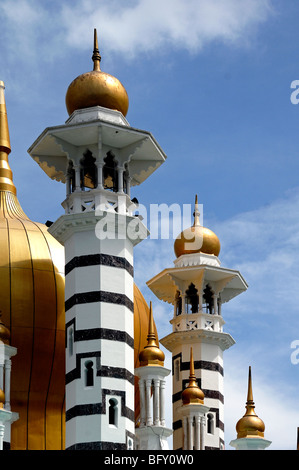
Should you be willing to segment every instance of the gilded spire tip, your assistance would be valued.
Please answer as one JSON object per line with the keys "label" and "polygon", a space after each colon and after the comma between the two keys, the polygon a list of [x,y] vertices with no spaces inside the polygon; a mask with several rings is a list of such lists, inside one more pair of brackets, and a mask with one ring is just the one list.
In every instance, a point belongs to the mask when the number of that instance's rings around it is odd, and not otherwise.
{"label": "gilded spire tip", "polygon": [[193,215],[194,217],[194,226],[200,226],[200,213],[198,207],[198,197],[196,193],[195,200],[195,206]]}
{"label": "gilded spire tip", "polygon": [[101,56],[99,52],[98,42],[97,31],[95,27],[94,29],[94,47],[92,59],[94,63],[94,67],[93,70],[96,71],[100,71],[100,68]]}

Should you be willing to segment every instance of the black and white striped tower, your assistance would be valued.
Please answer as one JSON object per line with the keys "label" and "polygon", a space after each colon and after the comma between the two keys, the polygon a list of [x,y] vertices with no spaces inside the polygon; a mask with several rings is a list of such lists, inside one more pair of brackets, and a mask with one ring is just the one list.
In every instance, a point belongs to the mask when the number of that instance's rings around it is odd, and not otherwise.
{"label": "black and white striped tower", "polygon": [[29,149],[29,153],[50,177],[66,184],[66,198],[62,205],[66,211],[49,229],[52,235],[64,245],[66,262],[65,271],[66,349],[66,449],[127,449],[133,447],[135,427],[134,404],[134,333],[133,310],[133,247],[149,234],[138,216],[133,215],[137,205],[131,201],[130,188],[140,184],[164,162],[166,157],[150,133],[130,127],[124,115],[126,107],[123,102],[126,94],[119,81],[99,70],[100,57],[95,33],[94,70],[75,79],[68,88],[67,99],[71,90],[73,96],[67,100],[70,116],[64,125],[46,129]]}
{"label": "black and white striped tower", "polygon": [[184,426],[181,410],[181,396],[188,382],[188,374],[190,367],[190,348],[192,347],[194,359],[194,368],[199,387],[204,392],[205,404],[209,409],[205,417],[205,435],[201,435],[204,443],[204,449],[222,449],[224,445],[224,413],[223,352],[235,343],[234,339],[223,330],[224,321],[220,306],[227,302],[247,289],[247,285],[240,272],[222,267],[218,258],[220,243],[215,233],[200,224],[197,197],[196,197],[193,226],[183,231],[177,238],[174,246],[176,257],[174,267],[166,269],[147,282],[148,286],[158,298],[173,305],[174,313],[172,321],[172,332],[160,340],[161,344],[172,353],[173,393],[173,449],[184,449]]}

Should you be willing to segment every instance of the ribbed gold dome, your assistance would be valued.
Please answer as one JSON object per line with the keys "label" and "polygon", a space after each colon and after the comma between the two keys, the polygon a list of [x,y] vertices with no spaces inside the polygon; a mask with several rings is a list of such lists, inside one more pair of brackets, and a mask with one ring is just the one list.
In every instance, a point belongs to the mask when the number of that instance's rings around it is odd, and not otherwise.
{"label": "ribbed gold dome", "polygon": [[220,252],[220,242],[217,236],[214,232],[207,228],[201,226],[199,220],[199,216],[197,196],[196,195],[194,217],[194,222],[193,226],[182,231],[175,241],[174,246],[174,251],[177,258],[184,254],[203,253],[218,256]]}
{"label": "ribbed gold dome", "polygon": [[258,437],[264,437],[265,426],[263,421],[256,415],[255,410],[255,405],[253,400],[252,389],[251,371],[251,367],[249,367],[248,392],[246,406],[246,412],[242,418],[238,421],[236,426],[237,434],[237,438]]}
{"label": "ribbed gold dome", "polygon": [[65,383],[64,357],[65,351],[64,328],[64,248],[49,234],[45,225],[31,221],[23,211],[16,195],[16,191],[8,161],[8,155],[11,151],[9,139],[7,118],[4,94],[4,84],[0,82],[1,103],[0,126],[0,305],[4,325],[10,330],[10,344],[17,348],[17,356],[14,358],[11,377],[11,409],[19,414],[19,419],[13,423],[11,434],[11,450],[58,450],[64,448],[64,434],[63,423]]}
{"label": "ribbed gold dome", "polygon": [[147,344],[144,348],[139,355],[139,360],[140,366],[157,365],[164,366],[165,356],[163,352],[159,347],[157,343],[157,340],[154,328],[154,323],[152,309],[152,303],[150,303],[149,325],[148,328]]}
{"label": "ribbed gold dome", "polygon": [[95,29],[94,34],[94,49],[92,58],[94,63],[93,71],[85,73],[77,77],[69,86],[66,95],[66,105],[69,115],[73,113],[76,110],[95,106],[99,106],[119,111],[126,117],[129,105],[129,100],[126,90],[120,81],[115,77],[100,70],[100,64],[101,58],[98,47],[97,35]]}
{"label": "ribbed gold dome", "polygon": [[182,399],[183,405],[194,404],[204,404],[204,395],[203,391],[199,388],[194,371],[194,370],[193,350],[191,346],[190,355],[190,370],[189,383],[182,393]]}

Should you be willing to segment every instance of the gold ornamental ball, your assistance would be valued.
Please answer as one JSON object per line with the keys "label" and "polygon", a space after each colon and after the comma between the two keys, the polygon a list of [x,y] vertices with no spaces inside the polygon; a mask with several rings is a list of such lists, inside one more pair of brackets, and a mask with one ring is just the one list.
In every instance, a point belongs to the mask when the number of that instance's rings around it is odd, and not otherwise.
{"label": "gold ornamental ball", "polygon": [[77,77],[69,86],[66,95],[66,107],[69,114],[70,115],[76,110],[90,107],[99,106],[119,111],[125,116],[128,113],[129,101],[127,93],[124,87],[118,79],[107,73],[97,70],[93,70]]}
{"label": "gold ornamental ball", "polygon": [[177,258],[184,254],[203,253],[218,256],[220,252],[220,242],[217,236],[214,232],[207,228],[197,225],[199,226],[193,226],[189,228],[184,230],[176,239],[174,244],[174,248],[175,254]]}

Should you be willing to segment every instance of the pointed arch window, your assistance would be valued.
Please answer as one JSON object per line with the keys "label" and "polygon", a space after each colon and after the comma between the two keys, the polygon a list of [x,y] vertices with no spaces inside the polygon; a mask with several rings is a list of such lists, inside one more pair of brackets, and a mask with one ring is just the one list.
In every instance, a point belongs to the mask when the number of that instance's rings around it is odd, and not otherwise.
{"label": "pointed arch window", "polygon": [[206,313],[213,314],[213,292],[210,286],[207,284],[203,292],[203,308],[205,309]]}
{"label": "pointed arch window", "polygon": [[176,292],[175,301],[175,305],[176,311],[175,309],[176,315],[176,316],[180,315],[182,312],[182,298],[179,291]]}
{"label": "pointed arch window", "polygon": [[199,304],[199,300],[198,291],[193,283],[191,283],[189,287],[186,291],[185,302],[185,309],[186,313],[196,313],[198,312]]}
{"label": "pointed arch window", "polygon": [[80,161],[80,185],[83,190],[86,188],[91,189],[93,189],[97,187],[97,168],[95,163],[96,159],[92,155],[91,151],[87,150]]}
{"label": "pointed arch window", "polygon": [[118,191],[118,177],[117,162],[115,159],[115,157],[112,152],[108,152],[106,157],[104,160],[103,174],[104,188],[116,192]]}
{"label": "pointed arch window", "polygon": [[89,360],[85,362],[85,386],[88,387],[93,387],[94,385],[94,375],[93,362]]}
{"label": "pointed arch window", "polygon": [[109,408],[108,412],[109,416],[109,425],[117,427],[118,421],[118,403],[116,399],[110,399],[109,402]]}
{"label": "pointed arch window", "polygon": [[214,434],[215,427],[214,416],[212,413],[208,413],[207,416],[207,433],[212,434]]}
{"label": "pointed arch window", "polygon": [[69,194],[75,191],[76,186],[75,183],[75,171],[74,166],[72,161],[69,161],[68,167],[67,170],[67,185],[68,183],[67,193]]}

